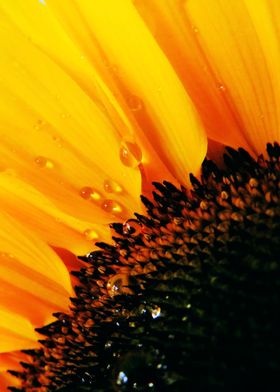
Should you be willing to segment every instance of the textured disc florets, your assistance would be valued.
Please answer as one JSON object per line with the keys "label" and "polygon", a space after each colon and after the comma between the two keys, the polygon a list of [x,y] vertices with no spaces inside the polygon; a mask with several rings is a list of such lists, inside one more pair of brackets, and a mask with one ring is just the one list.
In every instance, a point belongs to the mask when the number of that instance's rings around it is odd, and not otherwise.
{"label": "textured disc florets", "polygon": [[191,176],[192,190],[178,189],[170,183],[156,183],[152,201],[142,197],[147,210],[146,216],[139,215],[124,224],[113,224],[115,246],[98,243],[100,250],[81,258],[86,266],[75,274],[79,280],[69,314],[56,314],[57,321],[41,329],[43,349],[26,352],[27,356],[21,372],[11,372],[21,379],[22,389],[10,388],[15,391],[35,392],[52,391],[219,391],[242,390],[265,390],[272,386],[280,386],[280,334],[279,330],[280,280],[280,202],[280,148],[277,144],[267,146],[268,160],[260,156],[256,162],[243,150],[226,149],[225,169],[219,169],[210,161],[204,161],[201,181]]}

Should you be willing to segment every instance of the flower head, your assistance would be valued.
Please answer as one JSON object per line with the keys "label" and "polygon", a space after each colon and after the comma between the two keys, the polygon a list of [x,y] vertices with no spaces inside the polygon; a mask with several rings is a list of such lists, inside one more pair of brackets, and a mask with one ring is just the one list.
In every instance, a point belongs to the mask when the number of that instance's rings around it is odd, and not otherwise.
{"label": "flower head", "polygon": [[[42,361],[34,371],[42,370],[38,388],[49,388],[48,374],[44,374],[44,354],[38,342],[40,332],[55,334],[52,326],[35,332],[35,328],[50,324],[54,310],[60,322],[78,312],[78,306],[67,315],[70,296],[74,296],[69,270],[79,269],[81,264],[74,256],[90,253],[99,240],[109,244],[102,254],[109,264],[100,265],[107,273],[106,278],[111,279],[114,270],[121,277],[131,271],[138,276],[136,251],[145,243],[148,250],[152,246],[157,256],[161,245],[147,233],[140,233],[133,225],[143,224],[148,229],[150,217],[155,219],[157,229],[165,222],[163,207],[169,213],[177,202],[195,211],[182,228],[200,233],[201,226],[195,217],[214,219],[217,215],[216,207],[208,212],[207,200],[196,210],[198,198],[211,199],[213,192],[204,169],[201,179],[207,179],[211,196],[201,189],[190,173],[200,178],[202,163],[207,153],[218,160],[225,145],[245,148],[254,158],[266,154],[258,162],[259,167],[244,153],[227,160],[233,164],[231,175],[237,178],[244,163],[248,170],[236,191],[240,196],[238,205],[232,205],[232,197],[213,180],[224,208],[229,202],[233,221],[239,221],[243,204],[260,214],[271,210],[277,219],[279,184],[272,186],[266,177],[275,175],[279,153],[277,145],[266,150],[267,142],[279,142],[279,98],[280,93],[279,64],[279,33],[276,21],[280,12],[278,1],[264,0],[213,1],[195,0],[150,0],[54,1],[20,0],[9,2],[2,0],[0,4],[1,85],[0,124],[1,137],[0,150],[0,196],[2,205],[0,237],[0,371],[18,367],[19,350],[38,349],[33,359]],[[139,242],[119,246],[108,225],[113,222],[114,231],[127,230],[130,236],[136,232]],[[92,273],[95,279],[94,264],[78,273],[78,288],[75,293],[78,299],[89,273],[93,290]],[[156,206],[144,199],[148,208],[147,214],[140,201],[140,194],[151,197],[153,180],[163,196],[155,196]],[[260,210],[247,197],[248,187],[271,206]],[[191,266],[191,249],[177,253]],[[149,272],[150,251],[146,250],[143,262],[147,262],[145,274]],[[112,264],[112,256],[116,250],[122,266]],[[109,293],[119,287],[115,280],[109,280]],[[86,328],[91,329],[93,323],[99,324],[96,313]],[[86,337],[75,332],[73,318],[71,327],[83,344]],[[213,167],[210,172],[223,181],[221,173]],[[4,375],[2,385],[10,384],[10,376]],[[138,221],[129,221],[135,212],[139,212]],[[131,290],[131,280],[125,279],[126,290]],[[132,246],[130,257],[122,249]],[[255,179],[254,172],[263,174],[259,180]],[[179,221],[176,233],[183,234]],[[18,374],[18,383],[27,381]],[[143,286],[137,281],[135,286],[143,290]],[[172,219],[183,217],[171,213]],[[119,374],[120,385],[125,378]],[[265,227],[272,230],[266,219]],[[157,310],[151,313],[157,319]],[[195,196],[189,190],[192,185]],[[160,263],[154,267],[160,271]],[[264,184],[258,192],[259,183]]]}

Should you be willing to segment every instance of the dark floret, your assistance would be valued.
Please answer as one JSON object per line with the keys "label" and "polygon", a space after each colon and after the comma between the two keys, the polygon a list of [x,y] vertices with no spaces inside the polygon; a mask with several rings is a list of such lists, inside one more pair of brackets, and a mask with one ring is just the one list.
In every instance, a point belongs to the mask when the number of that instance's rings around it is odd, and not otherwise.
{"label": "dark floret", "polygon": [[41,329],[43,348],[26,352],[26,359],[21,372],[13,373],[22,380],[22,389],[10,388],[15,391],[37,392],[54,391],[161,391],[199,391],[276,390],[280,389],[280,334],[279,330],[280,304],[280,146],[268,144],[268,160],[260,156],[256,161],[244,150],[227,149],[224,169],[217,168],[213,162],[206,160],[203,165],[201,180],[191,176],[192,190],[179,189],[167,182],[154,184],[155,190],[152,201],[142,197],[147,210],[146,216],[135,214],[136,218],[125,223],[111,225],[115,232],[115,246],[99,243],[100,250],[81,258],[87,264],[76,275],[80,282],[76,289],[69,314],[56,313],[57,321]]}

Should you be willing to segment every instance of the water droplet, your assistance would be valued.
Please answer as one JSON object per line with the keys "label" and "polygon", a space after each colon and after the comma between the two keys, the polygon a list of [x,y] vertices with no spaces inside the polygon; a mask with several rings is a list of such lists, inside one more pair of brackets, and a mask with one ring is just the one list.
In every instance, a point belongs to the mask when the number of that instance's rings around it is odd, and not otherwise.
{"label": "water droplet", "polygon": [[38,166],[42,168],[53,169],[54,167],[54,163],[49,159],[45,157],[41,156],[37,156],[34,161]]}
{"label": "water droplet", "polygon": [[42,129],[46,124],[46,122],[44,120],[40,119],[38,120],[37,120],[34,126],[33,126],[36,131],[38,131]]}
{"label": "water droplet", "polygon": [[122,385],[127,383],[128,379],[128,378],[124,372],[122,371],[120,371],[117,377],[116,384],[118,385]]}
{"label": "water droplet", "polygon": [[132,168],[136,168],[140,163],[142,159],[142,152],[139,146],[135,143],[130,141],[124,140],[123,140],[121,144],[120,151],[120,157],[121,161],[124,165]]}
{"label": "water droplet", "polygon": [[123,190],[121,186],[119,184],[112,180],[107,179],[107,180],[104,181],[104,190],[108,193],[121,193]]}
{"label": "water droplet", "polygon": [[162,368],[162,364],[160,362],[157,366],[157,369],[161,369]]}
{"label": "water droplet", "polygon": [[95,190],[91,187],[90,187],[87,186],[80,189],[80,196],[84,199],[88,200],[97,201],[101,199],[101,195]]}
{"label": "water droplet", "polygon": [[107,199],[103,201],[102,206],[101,206],[103,210],[109,213],[114,214],[118,214],[122,212],[122,207],[116,201],[109,199]]}
{"label": "water droplet", "polygon": [[15,258],[14,254],[6,252],[1,252],[0,255],[0,257],[4,258],[13,259]]}
{"label": "water droplet", "polygon": [[53,140],[56,144],[58,147],[62,147],[62,140],[59,136],[53,135],[52,140],[53,138]]}
{"label": "water droplet", "polygon": [[95,230],[90,229],[88,229],[84,231],[84,235],[88,241],[92,241],[97,240],[99,236],[98,235]]}
{"label": "water droplet", "polygon": [[196,35],[199,31],[199,30],[196,26],[192,26],[192,30]]}
{"label": "water droplet", "polygon": [[117,274],[110,278],[107,283],[107,290],[110,297],[113,297],[117,295],[130,294],[132,294],[132,290],[128,287],[130,284],[130,276],[127,274],[123,273],[121,274]]}
{"label": "water droplet", "polygon": [[108,349],[106,348],[111,348],[111,347],[113,343],[113,342],[109,340],[105,343],[105,348]]}
{"label": "water droplet", "polygon": [[161,308],[158,306],[154,307],[150,310],[150,312],[153,319],[154,319],[158,318],[161,314]]}
{"label": "water droplet", "polygon": [[128,99],[127,98],[127,103],[131,111],[135,112],[140,111],[143,107],[143,101],[138,97],[134,95],[130,95]]}
{"label": "water droplet", "polygon": [[123,234],[125,235],[136,236],[140,233],[142,229],[142,225],[135,219],[128,219],[123,225]]}
{"label": "water droplet", "polygon": [[221,92],[225,92],[226,91],[226,87],[222,84],[220,84],[219,83],[218,88]]}
{"label": "water droplet", "polygon": [[87,386],[93,384],[93,378],[89,372],[84,372],[83,374],[78,376],[78,378],[82,384],[87,384]]}

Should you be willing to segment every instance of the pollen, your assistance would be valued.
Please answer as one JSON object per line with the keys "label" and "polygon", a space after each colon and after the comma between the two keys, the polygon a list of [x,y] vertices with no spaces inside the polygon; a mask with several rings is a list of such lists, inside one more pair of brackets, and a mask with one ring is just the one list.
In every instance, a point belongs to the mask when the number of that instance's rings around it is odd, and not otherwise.
{"label": "pollen", "polygon": [[234,150],[228,148],[224,157],[224,169],[219,168],[210,160],[204,162],[200,180],[191,175],[192,189],[178,188],[168,182],[154,183],[153,200],[141,197],[147,211],[145,216],[139,214],[124,224],[113,223],[115,245],[99,243],[99,249],[81,258],[86,265],[79,271],[73,273],[79,281],[69,314],[57,313],[55,322],[40,329],[42,349],[26,351],[26,360],[19,372],[10,372],[21,380],[21,389],[11,388],[12,391],[40,392],[51,391],[207,391],[253,390],[255,385],[264,390],[279,383],[280,358],[279,316],[280,302],[280,171],[280,146],[267,144],[267,158],[260,156],[256,161],[244,149]]}

